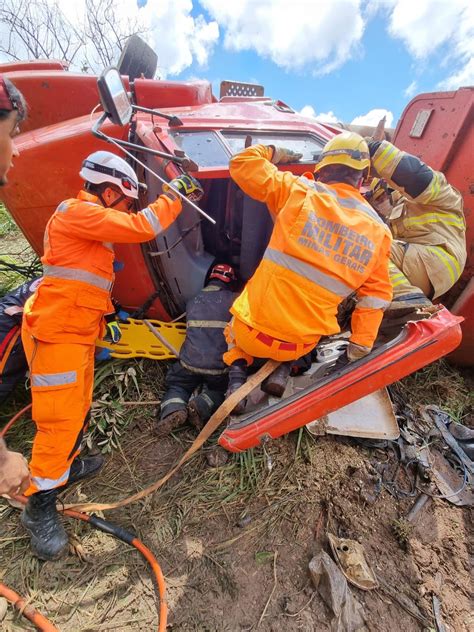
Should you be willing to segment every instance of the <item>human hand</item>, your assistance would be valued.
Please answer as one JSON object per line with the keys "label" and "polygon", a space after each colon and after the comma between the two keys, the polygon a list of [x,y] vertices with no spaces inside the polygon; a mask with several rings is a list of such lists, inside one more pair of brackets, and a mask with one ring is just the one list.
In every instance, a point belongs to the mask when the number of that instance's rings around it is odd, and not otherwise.
{"label": "human hand", "polygon": [[17,495],[22,494],[30,486],[30,479],[28,463],[21,453],[9,451],[5,446],[0,455],[0,494]]}
{"label": "human hand", "polygon": [[368,347],[350,342],[348,346],[346,351],[347,357],[350,362],[363,358],[371,352],[371,347]]}
{"label": "human hand", "polygon": [[189,200],[196,203],[200,201],[204,195],[204,191],[199,181],[195,178],[189,175],[184,174],[176,178],[175,178],[168,183],[163,185],[163,193],[169,195],[173,189],[176,190]]}
{"label": "human hand", "polygon": [[300,161],[303,156],[303,154],[294,151],[283,147],[269,146],[273,148],[273,155],[271,161],[274,164],[285,164],[292,163]]}

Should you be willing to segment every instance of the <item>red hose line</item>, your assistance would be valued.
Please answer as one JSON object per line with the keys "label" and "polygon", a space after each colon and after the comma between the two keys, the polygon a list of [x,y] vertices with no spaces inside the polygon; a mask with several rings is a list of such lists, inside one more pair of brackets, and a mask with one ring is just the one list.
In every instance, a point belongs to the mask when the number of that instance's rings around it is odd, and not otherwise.
{"label": "red hose line", "polygon": [[28,619],[42,632],[61,632],[55,626],[32,606],[26,602],[26,600],[13,590],[1,582],[0,583],[0,595],[7,599],[20,613]]}

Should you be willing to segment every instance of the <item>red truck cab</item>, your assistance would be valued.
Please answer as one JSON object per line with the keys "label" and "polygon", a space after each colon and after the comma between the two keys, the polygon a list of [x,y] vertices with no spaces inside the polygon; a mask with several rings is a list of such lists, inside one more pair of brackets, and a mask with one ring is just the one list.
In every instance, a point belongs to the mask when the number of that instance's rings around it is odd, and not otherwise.
{"label": "red truck cab", "polygon": [[[133,311],[146,306],[148,316],[168,321],[183,313],[187,301],[199,291],[213,262],[224,260],[236,266],[243,283],[252,276],[268,243],[273,224],[265,205],[248,197],[229,177],[228,163],[231,156],[244,147],[246,137],[250,134],[253,143],[283,145],[303,154],[302,162],[287,167],[297,175],[313,169],[316,155],[334,132],[313,120],[301,116],[285,104],[262,96],[225,96],[217,101],[207,81],[184,83],[137,79],[130,86],[136,106],[160,109],[164,115],[178,117],[181,125],[157,114],[137,112],[130,125],[123,127],[105,123],[103,130],[111,136],[151,149],[177,156],[187,155],[198,167],[193,174],[203,183],[205,194],[199,206],[215,220],[214,226],[188,205],[167,231],[148,243],[116,245],[116,259],[126,264],[116,277],[114,296],[127,309]],[[57,69],[6,73],[30,101],[30,128],[17,138],[20,155],[10,176],[10,185],[1,191],[5,203],[36,252],[41,255],[44,229],[48,219],[60,201],[76,195],[82,184],[78,174],[83,158],[93,151],[106,148],[118,153],[115,146],[108,147],[91,133],[91,126],[99,115],[90,112],[100,102],[90,76],[82,76],[83,89],[78,91],[81,77]],[[379,339],[373,352],[362,360],[334,369],[334,362],[319,367],[317,359],[307,375],[295,380],[283,399],[276,401],[263,398],[244,416],[233,418],[219,440],[228,450],[237,451],[256,445],[265,438],[274,438],[322,416],[381,388],[453,351],[461,341],[461,319],[440,306],[439,311],[424,320],[410,323],[390,339]],[[180,166],[168,158],[140,152],[140,161],[167,180],[180,173]],[[137,166],[137,175],[148,184],[148,192],[139,200],[142,208],[161,193],[161,184],[142,167]],[[48,103],[51,109],[45,126],[35,112],[35,103]],[[324,339],[320,345],[321,353],[342,339]],[[76,90],[77,99],[73,102],[68,99],[69,89]]]}

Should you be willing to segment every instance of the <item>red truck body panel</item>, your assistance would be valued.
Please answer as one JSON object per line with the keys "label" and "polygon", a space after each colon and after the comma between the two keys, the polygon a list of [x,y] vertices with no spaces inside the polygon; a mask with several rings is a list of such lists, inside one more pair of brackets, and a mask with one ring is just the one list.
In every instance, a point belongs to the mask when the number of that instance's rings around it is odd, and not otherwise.
{"label": "red truck body panel", "polygon": [[293,396],[267,409],[260,419],[252,417],[246,420],[229,424],[219,438],[219,445],[232,452],[239,452],[259,445],[263,440],[277,438],[394,382],[450,352],[458,345],[461,339],[460,318],[452,315],[447,309],[442,309],[433,317],[427,320],[408,323],[399,342],[385,351],[380,350],[372,354],[365,360],[358,362],[358,366],[342,372],[339,378],[337,374],[319,380],[320,386],[315,385],[312,391]]}
{"label": "red truck body panel", "polygon": [[[41,255],[44,229],[49,218],[60,201],[76,195],[82,184],[78,174],[83,158],[93,151],[106,148],[116,153],[115,147],[105,144],[91,134],[91,127],[98,114],[91,118],[90,113],[99,102],[96,76],[68,73],[59,62],[41,62],[0,65],[0,72],[4,72],[24,94],[29,104],[29,116],[17,140],[20,153],[9,176],[10,185],[1,190],[2,198],[36,252]],[[469,258],[465,273],[454,294],[443,298],[443,304],[452,305],[472,276],[473,265],[472,160],[473,144],[472,133],[473,89],[461,89],[456,92],[419,95],[408,105],[396,130],[395,141],[400,147],[420,156],[433,167],[445,171],[449,180],[464,194],[468,224]],[[333,130],[291,111],[286,105],[262,97],[244,98],[226,97],[219,103],[213,95],[209,82],[203,81],[185,83],[137,79],[131,87],[124,78],[126,87],[132,90],[136,102],[141,106],[159,108],[179,116],[187,130],[246,130],[258,132],[310,132],[323,142],[333,136]],[[126,266],[117,276],[113,295],[124,305],[131,309],[139,308],[161,286],[159,266],[152,266],[141,245],[116,245],[117,258]],[[136,117],[136,128],[139,141],[152,149],[173,151],[172,130],[165,119],[139,113]],[[459,313],[466,318],[464,332],[467,348],[472,349],[474,330],[470,325],[472,299],[458,302]],[[204,181],[229,177],[226,167],[208,167],[195,174]],[[160,300],[156,299],[148,315],[168,321],[171,316]],[[106,124],[103,131],[127,140],[129,127],[121,128]],[[429,110],[426,125],[416,124],[419,110]],[[170,178],[176,170],[172,163],[162,163],[165,175]],[[296,173],[309,169],[301,165],[291,169]],[[472,354],[462,360],[472,363]],[[419,137],[414,138],[412,130],[414,126]]]}

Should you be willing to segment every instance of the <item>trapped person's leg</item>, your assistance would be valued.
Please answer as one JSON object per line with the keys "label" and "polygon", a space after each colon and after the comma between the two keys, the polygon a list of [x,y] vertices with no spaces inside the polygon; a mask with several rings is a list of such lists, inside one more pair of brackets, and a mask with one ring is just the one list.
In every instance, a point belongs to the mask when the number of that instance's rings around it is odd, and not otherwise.
{"label": "trapped person's leg", "polygon": [[201,392],[189,402],[188,409],[190,423],[197,429],[200,430],[204,424],[224,401],[229,379],[227,374],[219,375],[207,375],[203,376],[203,384]]}
{"label": "trapped person's leg", "polygon": [[201,384],[201,376],[191,372],[182,366],[179,362],[175,362],[168,370],[165,381],[166,391],[161,402],[160,415],[156,427],[156,431],[160,434],[166,434],[185,423],[188,415],[187,410],[187,404],[195,388]]}

